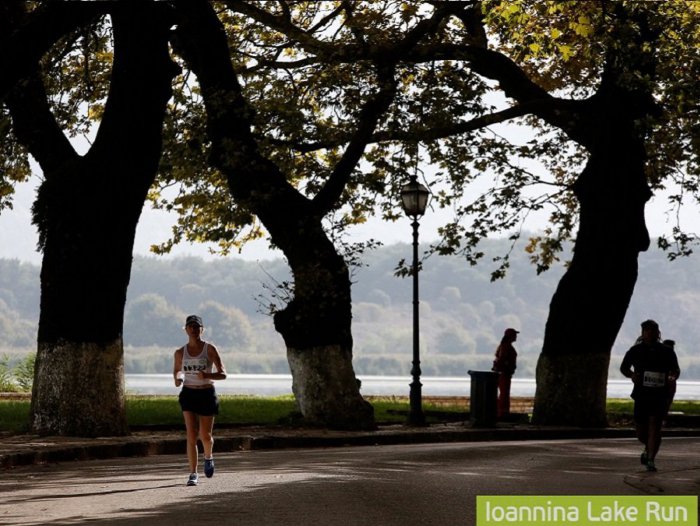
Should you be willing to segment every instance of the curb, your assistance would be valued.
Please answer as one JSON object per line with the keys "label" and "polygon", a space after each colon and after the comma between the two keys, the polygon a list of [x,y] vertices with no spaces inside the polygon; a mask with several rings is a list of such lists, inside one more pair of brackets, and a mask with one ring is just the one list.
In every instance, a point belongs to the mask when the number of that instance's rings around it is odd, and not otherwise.
{"label": "curb", "polygon": [[[621,428],[586,429],[582,428],[491,428],[477,429],[461,425],[419,429],[402,427],[370,432],[358,432],[301,435],[297,434],[246,434],[240,430],[232,435],[230,430],[220,430],[216,437],[216,451],[223,452],[302,448],[327,448],[361,446],[400,445],[439,443],[505,441],[627,438],[634,438],[634,429]],[[134,436],[75,440],[68,443],[49,444],[39,441],[36,437],[14,446],[6,444],[2,447],[6,452],[0,454],[0,469],[9,469],[27,465],[125,457],[144,457],[154,455],[183,454],[187,451],[184,432],[175,431],[183,436],[155,436],[151,433],[145,437]],[[663,437],[700,437],[700,429],[666,429]]]}

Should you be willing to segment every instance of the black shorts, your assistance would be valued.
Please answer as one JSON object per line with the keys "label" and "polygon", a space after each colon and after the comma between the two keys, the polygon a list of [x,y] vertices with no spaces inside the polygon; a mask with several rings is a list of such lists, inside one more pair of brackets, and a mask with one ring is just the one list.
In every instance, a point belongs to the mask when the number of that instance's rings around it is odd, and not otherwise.
{"label": "black shorts", "polygon": [[182,411],[189,411],[202,416],[211,416],[218,415],[219,409],[219,402],[214,388],[208,388],[198,389],[183,387],[179,395],[179,401]]}
{"label": "black shorts", "polygon": [[662,393],[646,394],[648,393],[641,394],[635,397],[634,412],[635,422],[652,416],[663,417],[667,414],[668,404],[668,399],[663,391]]}

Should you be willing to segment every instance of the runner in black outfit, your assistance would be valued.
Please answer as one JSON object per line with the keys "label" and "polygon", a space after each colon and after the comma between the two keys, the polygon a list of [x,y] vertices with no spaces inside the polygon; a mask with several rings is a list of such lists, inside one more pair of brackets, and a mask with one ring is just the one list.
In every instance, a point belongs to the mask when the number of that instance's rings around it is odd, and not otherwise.
{"label": "runner in black outfit", "polygon": [[634,400],[634,416],[638,439],[644,444],[645,448],[641,455],[641,462],[646,465],[648,471],[656,471],[655,460],[661,441],[661,426],[668,409],[669,386],[674,384],[680,373],[677,357],[673,349],[660,343],[660,331],[657,323],[652,320],[647,320],[642,323],[642,341],[628,350],[623,359],[620,370],[625,377],[631,378],[634,384],[631,396]]}

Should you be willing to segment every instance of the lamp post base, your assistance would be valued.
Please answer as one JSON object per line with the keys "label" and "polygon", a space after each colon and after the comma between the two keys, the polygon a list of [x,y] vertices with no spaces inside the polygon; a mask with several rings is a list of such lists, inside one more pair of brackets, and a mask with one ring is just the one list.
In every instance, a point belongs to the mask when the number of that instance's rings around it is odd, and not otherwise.
{"label": "lamp post base", "polygon": [[407,422],[408,425],[418,427],[427,425],[422,408],[422,396],[421,389],[422,385],[419,380],[415,379],[410,385],[410,393],[409,397],[410,403],[410,410]]}

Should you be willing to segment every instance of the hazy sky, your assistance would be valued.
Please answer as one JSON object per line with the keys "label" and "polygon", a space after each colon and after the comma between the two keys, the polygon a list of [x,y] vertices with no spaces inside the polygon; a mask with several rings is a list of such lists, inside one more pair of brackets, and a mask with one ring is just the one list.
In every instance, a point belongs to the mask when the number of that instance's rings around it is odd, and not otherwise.
{"label": "hazy sky", "polygon": [[[0,258],[13,258],[40,263],[41,257],[36,251],[38,236],[35,228],[31,223],[31,207],[39,180],[36,176],[30,182],[22,184],[17,187],[12,210],[3,211],[0,215]],[[134,253],[142,255],[149,254],[150,245],[165,241],[175,220],[171,215],[161,211],[152,210],[147,207],[143,210],[137,231]],[[377,239],[386,244],[412,241],[412,232],[409,218],[403,218],[394,223],[385,223],[379,220],[374,220],[352,230],[357,239]],[[263,240],[248,244],[241,254],[234,253],[231,257],[241,257],[248,260],[265,259],[281,257],[281,252],[268,250],[267,241]],[[421,221],[421,242],[437,239],[437,229],[441,222],[440,215],[429,211]],[[199,244],[183,244],[172,251],[172,256],[185,255],[196,255],[207,259],[215,257],[210,254],[206,246]]]}
{"label": "hazy sky", "polygon": [[[30,181],[18,186],[13,209],[4,211],[0,215],[0,258],[15,258],[40,264],[41,256],[36,251],[37,236],[35,227],[31,223],[31,208],[39,178],[34,176]],[[135,244],[135,253],[141,255],[149,254],[149,245],[166,240],[174,220],[165,212],[144,209],[138,229]],[[373,238],[387,244],[401,242],[410,243],[412,239],[410,222],[408,218],[403,217],[394,223],[387,223],[377,219],[353,228],[353,236],[358,240]],[[647,207],[647,220],[650,232],[653,237],[670,232],[675,218],[666,216],[663,211],[664,199],[657,196]],[[449,212],[429,209],[421,220],[420,235],[421,242],[429,242],[437,239],[437,228],[449,219]],[[281,256],[280,251],[269,251],[266,241],[258,241],[245,248],[242,253],[232,255],[250,260],[275,258]],[[188,244],[174,248],[172,255],[196,255],[208,259],[212,257],[205,246]],[[689,210],[684,215],[684,220],[697,231],[696,225],[700,225],[700,212]],[[534,231],[542,229],[547,218],[534,217],[527,223],[527,230]]]}

